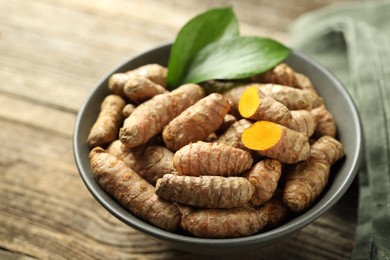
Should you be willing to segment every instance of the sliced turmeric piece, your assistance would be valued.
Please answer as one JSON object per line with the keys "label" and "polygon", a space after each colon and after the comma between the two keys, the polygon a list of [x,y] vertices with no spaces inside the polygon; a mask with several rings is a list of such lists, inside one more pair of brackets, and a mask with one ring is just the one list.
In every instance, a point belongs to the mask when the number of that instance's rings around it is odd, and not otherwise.
{"label": "sliced turmeric piece", "polygon": [[167,124],[187,108],[194,104],[199,100],[204,97],[205,93],[203,89],[198,84],[185,84],[171,92],[154,96],[152,99],[148,100],[136,107],[132,114],[125,120],[119,134],[120,139],[127,147],[134,147],[146,143],[153,137],[160,133]]}
{"label": "sliced turmeric piece", "polygon": [[291,164],[307,159],[310,154],[310,145],[308,141],[308,137],[306,135],[290,129],[284,126],[268,121],[258,121],[244,131],[242,135],[242,143],[248,148],[254,150],[261,155],[271,158],[279,160],[279,161]]}
{"label": "sliced turmeric piece", "polygon": [[293,129],[297,128],[296,124],[289,110],[286,106],[272,98],[266,95],[261,91],[257,85],[252,85],[254,86],[249,87],[243,92],[239,101],[238,108],[241,115],[245,118],[256,120],[264,120],[274,122],[288,127]]}
{"label": "sliced turmeric piece", "polygon": [[283,191],[283,200],[289,209],[295,212],[300,212],[308,209],[319,196],[326,186],[330,173],[330,168],[333,164],[344,156],[344,152],[342,144],[331,136],[324,136],[317,140],[311,147],[311,155],[307,160],[298,163],[291,168],[286,175],[286,178]]}
{"label": "sliced turmeric piece", "polygon": [[213,93],[200,100],[193,105],[189,107],[167,125],[163,131],[163,139],[166,145],[170,150],[175,151],[192,142],[201,141],[205,139],[219,128],[223,122],[226,115],[229,109],[228,99],[222,95],[217,93]]}
{"label": "sliced turmeric piece", "polygon": [[162,178],[158,179],[156,185],[156,194],[160,197],[169,201],[186,205],[205,208],[233,208],[245,205],[251,198],[254,192],[254,188],[248,180],[242,177],[201,176],[197,177],[193,176],[184,176],[169,174],[165,174]]}
{"label": "sliced turmeric piece", "polygon": [[138,217],[151,223],[156,226],[169,231],[175,231],[178,227],[181,220],[181,214],[178,208],[174,205],[158,197],[155,193],[154,187],[146,181],[130,168],[121,160],[106,152],[101,147],[96,147],[89,153],[91,167],[95,177],[100,185],[104,189],[128,210]]}
{"label": "sliced turmeric piece", "polygon": [[181,226],[195,236],[205,238],[227,238],[248,236],[256,233],[263,229],[266,224],[267,219],[265,214],[254,209],[248,208],[235,208],[233,209],[201,209],[193,211],[184,217],[181,223]]}
{"label": "sliced turmeric piece", "polygon": [[116,140],[122,120],[123,120],[122,111],[126,103],[120,96],[112,94],[107,96],[103,101],[101,105],[100,110],[98,117],[96,121],[92,127],[89,133],[88,140],[89,147],[104,146],[115,140]]}
{"label": "sliced turmeric piece", "polygon": [[273,195],[277,187],[282,171],[282,167],[281,163],[277,160],[271,159],[264,159],[257,163],[247,172],[243,176],[254,186],[255,190],[254,194],[250,200],[250,203],[255,207],[259,206],[270,199]]}
{"label": "sliced turmeric piece", "polygon": [[200,141],[198,142],[189,144],[180,149],[174,154],[173,163],[174,166],[177,170],[179,175],[187,175],[198,176],[202,175],[225,176],[235,176],[240,174],[251,167],[253,160],[251,155],[249,152],[221,143],[216,142],[210,143]]}

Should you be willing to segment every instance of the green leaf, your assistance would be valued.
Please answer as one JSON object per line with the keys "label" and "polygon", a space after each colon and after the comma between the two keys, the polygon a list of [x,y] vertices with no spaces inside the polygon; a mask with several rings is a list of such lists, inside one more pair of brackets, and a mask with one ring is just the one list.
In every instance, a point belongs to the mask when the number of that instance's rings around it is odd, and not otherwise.
{"label": "green leaf", "polygon": [[189,64],[198,51],[202,49],[210,43],[215,42],[237,36],[239,35],[238,23],[231,7],[224,8],[212,9],[195,17],[191,20],[180,30],[172,47],[168,64],[168,75],[167,77],[168,89],[172,89],[178,87],[179,83],[183,81],[183,77],[187,70]]}
{"label": "green leaf", "polygon": [[266,71],[272,68],[287,58],[291,51],[289,48],[274,40],[267,38],[249,36],[245,37],[234,37],[217,42],[211,43],[206,46],[195,55],[189,66],[186,74],[181,83],[197,83],[213,79],[240,79],[249,77]]}

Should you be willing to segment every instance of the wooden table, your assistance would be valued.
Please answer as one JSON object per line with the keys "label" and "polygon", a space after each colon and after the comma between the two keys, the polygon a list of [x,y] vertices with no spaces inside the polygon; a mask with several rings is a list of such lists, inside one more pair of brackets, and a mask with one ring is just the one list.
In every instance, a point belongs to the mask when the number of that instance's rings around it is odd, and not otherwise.
{"label": "wooden table", "polygon": [[[185,253],[173,250],[150,239],[122,223],[111,215],[93,199],[80,178],[73,158],[72,141],[74,123],[79,107],[97,82],[104,74],[130,56],[159,44],[172,41],[183,24],[195,15],[211,7],[228,5],[231,1],[218,0],[208,1],[187,0],[137,1],[115,0],[86,1],[72,0],[14,0],[1,2],[0,9],[0,218],[0,259],[63,259],[118,259],[135,258],[156,259],[199,258]],[[356,180],[341,201],[331,210],[312,224],[279,243],[248,254],[247,259],[346,259],[350,257],[353,246],[356,223],[357,199]],[[232,3],[240,23],[242,34],[266,36],[288,43],[288,27],[301,14],[339,1],[335,0],[315,1],[265,1],[245,0]]]}

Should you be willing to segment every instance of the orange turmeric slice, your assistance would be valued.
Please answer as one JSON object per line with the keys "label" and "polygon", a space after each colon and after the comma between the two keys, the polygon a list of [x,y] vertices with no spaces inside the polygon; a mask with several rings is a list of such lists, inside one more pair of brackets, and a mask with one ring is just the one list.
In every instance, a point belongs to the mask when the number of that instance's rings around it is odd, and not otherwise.
{"label": "orange turmeric slice", "polygon": [[279,160],[283,162],[291,164],[307,159],[310,154],[310,146],[307,135],[293,130],[286,127],[285,126],[268,121],[258,121],[244,131],[242,135],[242,143],[248,148],[256,151],[260,155]]}
{"label": "orange turmeric slice", "polygon": [[272,147],[281,139],[282,133],[282,129],[276,124],[269,121],[258,121],[244,131],[242,135],[242,141],[245,146],[250,149],[257,150],[264,150],[268,149]]}
{"label": "orange turmeric slice", "polygon": [[295,121],[292,117],[290,110],[286,106],[272,98],[266,95],[260,90],[258,85],[254,85],[247,88],[242,94],[238,105],[238,109],[240,113],[243,117],[248,118],[254,120],[264,120],[274,122],[288,127],[292,129],[297,130],[297,126]]}
{"label": "orange turmeric slice", "polygon": [[258,107],[260,106],[261,100],[258,94],[258,90],[256,86],[253,86],[246,89],[241,96],[238,106],[239,113],[243,116],[243,117],[248,118],[252,117],[256,112]]}

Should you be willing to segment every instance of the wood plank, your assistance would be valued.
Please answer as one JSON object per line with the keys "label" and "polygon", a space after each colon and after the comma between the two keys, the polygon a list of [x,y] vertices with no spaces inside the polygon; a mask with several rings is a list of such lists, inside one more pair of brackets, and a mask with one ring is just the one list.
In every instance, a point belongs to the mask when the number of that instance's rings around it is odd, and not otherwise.
{"label": "wood plank", "polygon": [[[15,133],[15,137],[1,140],[6,140],[3,145],[5,152],[1,153],[0,169],[2,173],[0,177],[0,218],[2,222],[0,229],[0,235],[1,247],[6,248],[11,251],[19,252],[39,258],[63,257],[62,256],[87,259],[108,259],[116,247],[125,248],[124,252],[118,252],[118,257],[125,252],[135,247],[140,250],[153,251],[158,244],[151,240],[145,242],[142,234],[129,228],[109,214],[96,202],[88,192],[81,180],[74,165],[70,145],[68,139],[61,136],[53,137],[47,143],[47,132],[34,128],[18,128],[9,122],[1,121],[2,129]],[[22,144],[28,141],[31,143],[31,148],[25,150]],[[21,147],[14,148],[16,139],[18,139]],[[139,244],[135,241],[144,241]]]}
{"label": "wood plank", "polygon": [[24,100],[14,96],[6,95],[0,95],[0,118],[8,121],[12,121],[18,124],[26,125],[49,131],[53,131],[56,133],[62,134],[68,137],[71,137],[73,133],[74,124],[76,116],[75,116],[74,112],[62,111],[55,108],[48,107],[44,104],[34,103],[28,100]]}
{"label": "wood plank", "polygon": [[[143,29],[146,25],[130,19],[125,23],[105,22],[113,17],[95,16],[91,13],[84,11],[69,9],[64,9],[48,1],[34,2],[26,2],[24,8],[16,8],[22,1],[11,1],[6,3],[1,12],[3,22],[0,28],[4,36],[0,48],[0,77],[3,81],[0,87],[0,91],[12,93],[51,104],[62,106],[66,109],[78,109],[86,94],[91,91],[95,83],[108,71],[131,55],[148,47],[147,40],[151,42],[150,46],[167,40],[171,37],[160,40],[155,38],[157,34],[146,35]],[[161,29],[156,31],[161,35]],[[59,16],[63,19],[55,19]]]}
{"label": "wood plank", "polygon": [[22,254],[16,253],[8,250],[0,249],[0,259],[15,260],[29,260],[36,259],[36,258]]}

